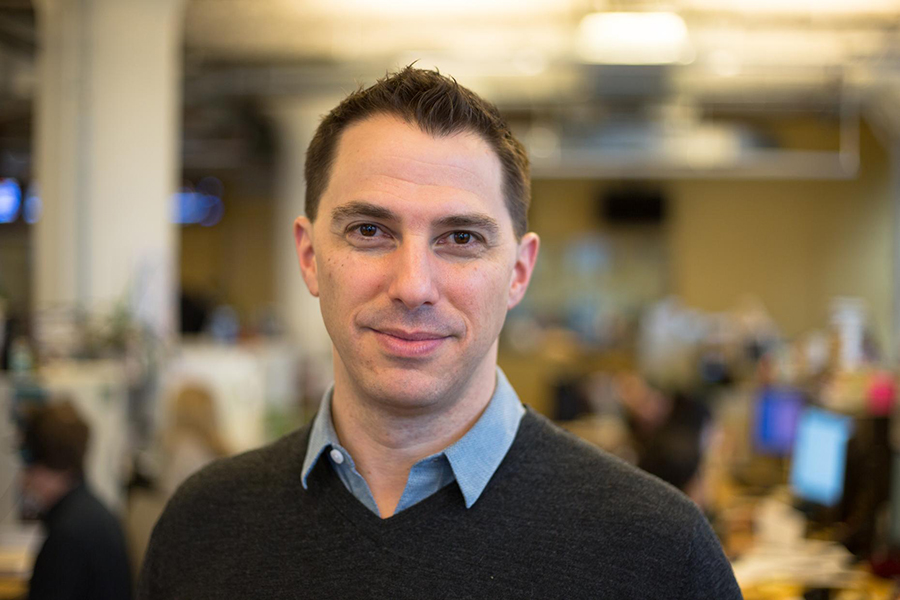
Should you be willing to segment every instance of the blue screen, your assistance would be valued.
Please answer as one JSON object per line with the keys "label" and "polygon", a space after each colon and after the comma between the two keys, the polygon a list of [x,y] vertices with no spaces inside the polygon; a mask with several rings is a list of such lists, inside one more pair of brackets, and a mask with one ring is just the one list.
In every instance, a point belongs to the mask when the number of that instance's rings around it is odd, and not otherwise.
{"label": "blue screen", "polygon": [[788,456],[793,449],[797,427],[800,415],[804,407],[804,398],[801,392],[795,389],[772,387],[762,390],[757,399],[755,416],[754,441],[756,450],[763,454],[781,456]]}
{"label": "blue screen", "polygon": [[833,506],[842,498],[845,473],[847,446],[853,424],[849,417],[840,416],[820,409],[810,408],[805,410],[801,416],[797,431],[791,469],[790,483],[794,494],[802,499],[826,506]]}

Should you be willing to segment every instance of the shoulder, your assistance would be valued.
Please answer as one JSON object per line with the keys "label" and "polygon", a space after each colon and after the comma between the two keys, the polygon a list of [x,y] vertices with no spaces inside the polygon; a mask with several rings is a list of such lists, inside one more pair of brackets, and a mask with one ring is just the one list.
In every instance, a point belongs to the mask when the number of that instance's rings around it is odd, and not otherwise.
{"label": "shoulder", "polygon": [[302,428],[266,446],[231,457],[215,460],[187,479],[171,497],[153,529],[142,568],[138,598],[166,597],[160,589],[176,580],[185,582],[182,574],[229,559],[228,550],[241,540],[248,541],[247,532],[260,532],[279,522],[279,517],[300,498],[300,474],[308,436],[308,428]]}
{"label": "shoulder", "polygon": [[92,492],[85,484],[81,484],[66,497],[52,515],[49,528],[66,538],[91,537],[99,530],[111,528],[118,528],[118,520],[103,503]]}
{"label": "shoulder", "polygon": [[167,504],[164,514],[196,508],[207,510],[212,506],[222,506],[226,504],[253,500],[258,496],[271,493],[281,485],[287,485],[295,478],[299,480],[299,469],[305,454],[308,428],[303,427],[265,446],[233,456],[214,460],[186,479],[177,489]]}
{"label": "shoulder", "polygon": [[595,565],[601,563],[649,585],[651,581],[661,589],[668,586],[674,598],[710,599],[741,598],[730,567],[708,522],[695,503],[677,489],[565,431],[530,409],[520,424],[520,431],[494,488],[500,509],[528,519],[530,536],[558,541],[558,537],[579,550],[577,560],[585,559]]}
{"label": "shoulder", "polygon": [[119,519],[95,496],[85,486],[80,486],[69,496],[47,524],[47,536],[44,547],[48,554],[58,550],[83,560],[92,559],[122,550],[124,541],[122,529]]}
{"label": "shoulder", "polygon": [[236,522],[252,525],[254,519],[280,513],[290,497],[299,495],[296,489],[299,485],[301,465],[306,450],[307,428],[302,428],[268,445],[233,456],[214,460],[186,479],[169,499],[153,530],[150,546],[186,544],[195,539],[217,540],[223,533],[223,523]]}
{"label": "shoulder", "polygon": [[646,523],[654,529],[654,537],[661,535],[683,539],[691,537],[698,523],[705,520],[696,505],[682,493],[667,483],[580,439],[529,409],[521,423],[520,434],[510,452],[522,483],[540,497],[542,502],[550,502],[578,512],[588,513],[607,526],[623,523],[633,528],[637,524]]}

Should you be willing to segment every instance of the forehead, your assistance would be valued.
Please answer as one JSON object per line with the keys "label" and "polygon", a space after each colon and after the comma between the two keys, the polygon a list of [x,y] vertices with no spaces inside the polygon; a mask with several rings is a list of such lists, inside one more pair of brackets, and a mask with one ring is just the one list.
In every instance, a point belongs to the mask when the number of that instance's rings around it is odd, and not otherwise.
{"label": "forehead", "polygon": [[348,127],[341,136],[320,210],[329,211],[344,202],[361,200],[391,205],[402,214],[411,210],[477,210],[490,213],[500,221],[511,222],[504,203],[500,162],[492,148],[477,134],[468,132],[436,137],[393,116],[377,115]]}

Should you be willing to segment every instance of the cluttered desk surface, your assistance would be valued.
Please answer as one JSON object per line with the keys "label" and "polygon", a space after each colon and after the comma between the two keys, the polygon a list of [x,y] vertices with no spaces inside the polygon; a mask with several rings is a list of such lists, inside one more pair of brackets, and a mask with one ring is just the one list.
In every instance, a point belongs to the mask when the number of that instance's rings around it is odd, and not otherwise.
{"label": "cluttered desk surface", "polygon": [[43,541],[43,533],[37,525],[32,523],[25,525],[5,525],[0,528],[0,600],[16,600],[26,597],[28,590],[28,584],[35,556]]}
{"label": "cluttered desk surface", "polygon": [[26,580],[21,578],[0,576],[0,600],[18,600],[26,596],[28,589],[28,585]]}
{"label": "cluttered desk surface", "polygon": [[755,498],[736,495],[728,514],[720,520],[723,546],[731,558],[735,574],[746,600],[790,600],[804,598],[839,600],[863,599],[870,600],[892,600],[898,597],[892,580],[876,576],[869,565],[859,561],[842,545],[830,539],[827,534],[813,538],[805,533],[807,525],[802,514],[792,507],[783,489],[762,497]]}

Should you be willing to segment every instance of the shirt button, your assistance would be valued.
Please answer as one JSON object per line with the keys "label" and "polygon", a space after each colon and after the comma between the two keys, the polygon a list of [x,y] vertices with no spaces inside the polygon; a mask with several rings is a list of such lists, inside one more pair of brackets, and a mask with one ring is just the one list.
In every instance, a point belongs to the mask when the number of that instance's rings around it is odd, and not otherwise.
{"label": "shirt button", "polygon": [[330,457],[335,463],[339,465],[344,462],[344,457],[342,453],[337,449],[332,449],[330,452]]}

